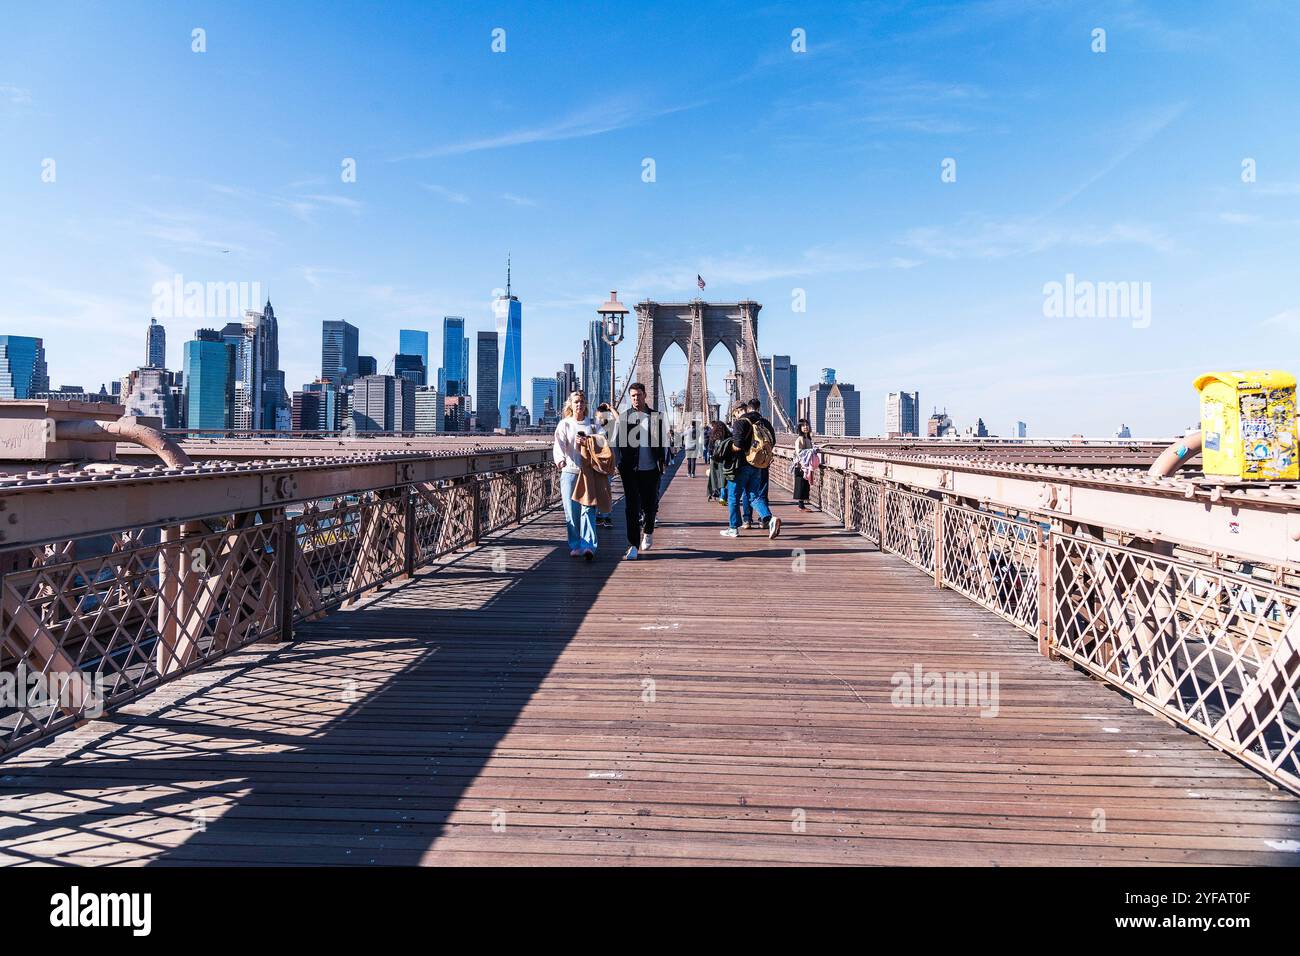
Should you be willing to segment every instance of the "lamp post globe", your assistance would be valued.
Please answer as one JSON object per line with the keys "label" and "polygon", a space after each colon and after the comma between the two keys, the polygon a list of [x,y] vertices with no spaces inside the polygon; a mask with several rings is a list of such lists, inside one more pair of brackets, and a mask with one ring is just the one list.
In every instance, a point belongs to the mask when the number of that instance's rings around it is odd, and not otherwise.
{"label": "lamp post globe", "polygon": [[596,309],[601,319],[601,332],[603,341],[610,346],[611,367],[610,372],[610,392],[609,403],[613,410],[617,400],[615,390],[615,347],[624,339],[624,323],[629,310],[618,300],[616,291],[611,291],[609,300]]}

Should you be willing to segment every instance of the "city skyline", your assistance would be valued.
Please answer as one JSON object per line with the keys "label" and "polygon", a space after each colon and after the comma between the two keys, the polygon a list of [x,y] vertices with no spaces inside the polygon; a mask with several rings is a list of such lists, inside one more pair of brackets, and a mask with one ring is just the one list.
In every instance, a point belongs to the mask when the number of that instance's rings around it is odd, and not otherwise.
{"label": "city skyline", "polygon": [[[528,313],[522,332],[521,383],[575,360],[595,308],[614,287],[630,302],[694,294],[698,273],[710,299],[763,301],[762,353],[796,355],[807,369],[834,362],[868,399],[863,432],[883,430],[882,394],[914,388],[961,419],[1014,422],[1032,405],[1034,435],[1110,434],[1122,420],[1140,437],[1176,434],[1195,417],[1194,376],[1215,368],[1260,367],[1296,347],[1300,302],[1284,278],[1300,192],[1300,128],[1274,119],[1294,113],[1284,83],[1258,84],[1257,75],[1297,76],[1287,37],[1300,20],[1295,8],[1260,0],[1224,19],[1210,4],[1099,3],[1085,14],[1062,4],[1009,1],[968,5],[883,5],[846,12],[669,5],[609,17],[506,4],[493,11],[510,38],[504,53],[491,52],[489,23],[475,12],[447,11],[434,30],[414,3],[380,9],[364,37],[339,28],[341,15],[237,6],[203,11],[206,51],[191,50],[192,14],[73,5],[81,30],[32,9],[12,9],[0,46],[0,176],[6,185],[0,332],[44,338],[53,380],[99,386],[141,365],[138,329],[149,321],[155,282],[258,283],[279,302],[286,382],[311,382],[320,321],[343,318],[363,329],[362,352],[389,361],[402,328],[433,331],[442,315],[465,315],[467,338],[490,326],[508,250]],[[1133,317],[1100,319],[1070,308],[1054,316],[1048,290],[1131,282],[1148,289]],[[625,45],[682,67],[610,80],[604,51]],[[181,368],[181,345],[196,329],[239,318],[156,316],[171,329],[166,366]],[[211,150],[214,130],[238,130],[258,151]],[[257,104],[270,86],[291,109],[270,113]],[[156,149],[159,116],[175,149]],[[569,67],[552,70],[560,35]],[[1096,28],[1106,28],[1107,50],[1094,51]],[[366,66],[383,58],[384,79]]]}

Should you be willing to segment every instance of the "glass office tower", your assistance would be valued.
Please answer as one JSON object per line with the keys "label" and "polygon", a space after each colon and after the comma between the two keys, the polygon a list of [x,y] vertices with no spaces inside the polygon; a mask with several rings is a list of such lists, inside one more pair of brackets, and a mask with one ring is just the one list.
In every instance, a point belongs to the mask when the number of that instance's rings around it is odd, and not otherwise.
{"label": "glass office tower", "polygon": [[321,379],[338,386],[346,384],[358,375],[359,330],[348,322],[341,320],[324,320],[322,324],[322,354]]}
{"label": "glass office tower", "polygon": [[465,335],[465,318],[456,316],[445,316],[443,324],[443,357],[438,379],[438,390],[444,397],[468,394],[468,341]]}
{"label": "glass office tower", "polygon": [[429,353],[429,333],[424,331],[401,329],[399,333],[399,355],[419,355],[426,371],[430,368]]}
{"label": "glass office tower", "polygon": [[50,391],[43,340],[39,338],[11,335],[0,335],[0,398],[26,399],[34,393]]}
{"label": "glass office tower", "polygon": [[499,396],[500,422],[510,422],[510,408],[522,405],[521,331],[522,317],[521,303],[516,296],[507,295],[497,301],[498,317],[504,320],[505,337]]}

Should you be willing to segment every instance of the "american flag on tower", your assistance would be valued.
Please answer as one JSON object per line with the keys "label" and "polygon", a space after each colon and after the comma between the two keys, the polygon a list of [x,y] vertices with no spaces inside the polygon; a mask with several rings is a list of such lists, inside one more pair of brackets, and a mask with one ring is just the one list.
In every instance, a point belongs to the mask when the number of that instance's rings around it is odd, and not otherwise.
{"label": "american flag on tower", "polygon": [[697,284],[700,290],[703,290],[705,287],[705,282],[699,274],[697,274]]}

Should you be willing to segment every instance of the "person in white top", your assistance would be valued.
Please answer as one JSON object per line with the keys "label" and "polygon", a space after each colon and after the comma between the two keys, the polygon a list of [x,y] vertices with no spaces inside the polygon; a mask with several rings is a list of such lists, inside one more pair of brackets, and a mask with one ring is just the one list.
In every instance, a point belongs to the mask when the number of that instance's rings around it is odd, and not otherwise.
{"label": "person in white top", "polygon": [[580,556],[589,561],[593,560],[597,546],[595,511],[593,506],[583,505],[573,500],[573,491],[581,470],[581,448],[583,443],[591,440],[591,436],[604,434],[601,426],[590,418],[584,391],[576,390],[571,393],[565,406],[564,415],[556,426],[553,449],[553,459],[557,467],[561,469],[561,502],[565,513],[567,536],[571,558]]}

